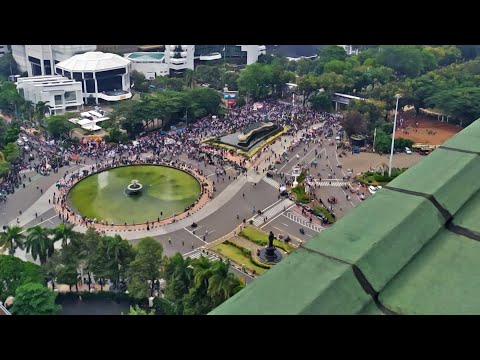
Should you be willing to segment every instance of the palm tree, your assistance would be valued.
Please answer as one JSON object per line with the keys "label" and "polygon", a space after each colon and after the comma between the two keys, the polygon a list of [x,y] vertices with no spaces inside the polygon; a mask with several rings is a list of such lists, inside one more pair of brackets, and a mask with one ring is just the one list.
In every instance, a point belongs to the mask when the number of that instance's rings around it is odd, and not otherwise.
{"label": "palm tree", "polygon": [[207,257],[202,256],[199,258],[194,260],[192,263],[194,279],[194,282],[197,287],[204,285],[207,289],[209,285],[209,279],[213,273],[212,263]]}
{"label": "palm tree", "polygon": [[220,297],[223,301],[231,297],[234,293],[240,289],[239,284],[239,280],[235,276],[235,275],[229,272],[229,262],[225,263],[220,261],[213,262],[212,269],[213,273],[209,280],[208,295],[215,297]]}
{"label": "palm tree", "polygon": [[24,108],[24,112],[28,117],[29,121],[33,120],[32,119],[32,117],[35,113],[35,107],[32,101],[26,100],[23,106]]}
{"label": "palm tree", "polygon": [[193,88],[194,83],[195,79],[195,74],[194,70],[188,69],[186,69],[184,73],[184,77],[186,85],[189,87]]}
{"label": "palm tree", "polygon": [[37,260],[37,256],[40,260],[40,264],[44,264],[48,258],[52,256],[54,252],[54,241],[48,237],[49,231],[37,225],[29,229],[28,232],[29,232],[26,241],[26,249],[27,253],[30,252],[34,260]]}
{"label": "palm tree", "polygon": [[47,102],[39,101],[35,106],[35,113],[37,117],[38,120],[41,120],[45,117],[45,113],[49,110],[49,106],[47,105],[48,101]]}
{"label": "palm tree", "polygon": [[24,249],[23,242],[24,238],[25,240],[25,235],[22,234],[22,229],[19,225],[14,225],[6,228],[5,232],[0,234],[0,247],[9,247],[9,255],[14,255],[17,248]]}
{"label": "palm tree", "polygon": [[58,225],[52,231],[51,229],[51,234],[54,236],[53,239],[54,242],[61,240],[62,240],[62,246],[63,248],[67,244],[68,240],[72,241],[75,237],[75,233],[73,230],[74,225],[68,224],[60,224]]}

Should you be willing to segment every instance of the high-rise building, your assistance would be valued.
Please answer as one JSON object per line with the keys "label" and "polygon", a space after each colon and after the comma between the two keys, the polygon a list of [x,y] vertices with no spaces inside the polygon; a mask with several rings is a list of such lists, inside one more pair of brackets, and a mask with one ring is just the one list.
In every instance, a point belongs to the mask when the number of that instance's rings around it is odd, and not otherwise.
{"label": "high-rise building", "polygon": [[66,60],[74,55],[96,50],[96,45],[12,45],[12,54],[18,66],[18,70],[21,72],[27,72],[29,76],[33,76],[50,75],[55,74],[55,64],[62,61]]}
{"label": "high-rise building", "polygon": [[165,45],[165,63],[169,64],[170,74],[175,75],[182,73],[184,70],[189,69],[194,70],[194,59],[195,45]]}

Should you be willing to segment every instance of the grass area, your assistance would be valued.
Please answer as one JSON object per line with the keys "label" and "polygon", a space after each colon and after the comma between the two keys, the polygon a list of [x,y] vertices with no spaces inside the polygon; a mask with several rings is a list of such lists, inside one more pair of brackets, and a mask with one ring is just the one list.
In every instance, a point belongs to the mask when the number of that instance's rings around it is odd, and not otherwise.
{"label": "grass area", "polygon": [[212,248],[212,250],[217,252],[225,256],[235,262],[241,265],[243,264],[247,269],[254,270],[260,275],[266,272],[268,269],[263,268],[258,266],[252,262],[250,258],[239,248],[234,246],[229,243],[222,243]]}
{"label": "grass area", "polygon": [[335,220],[331,214],[329,213],[327,209],[322,206],[317,206],[313,209],[317,212],[323,214],[331,223],[335,222]]}
{"label": "grass area", "polygon": [[[256,244],[262,246],[268,245],[268,234],[264,232],[254,228],[250,226],[248,226],[240,232],[239,235]],[[280,241],[274,239],[274,246],[280,248],[288,253],[296,249],[290,245]]]}
{"label": "grass area", "polygon": [[301,203],[305,204],[309,203],[309,199],[310,201],[308,194],[306,194],[303,185],[300,184],[296,187],[291,189],[292,193],[295,194],[296,200]]}
{"label": "grass area", "polygon": [[[201,193],[201,187],[197,179],[185,172],[170,167],[150,165],[136,165],[117,168],[93,175],[82,180],[71,189],[68,195],[68,201],[73,209],[90,218],[96,218],[100,221],[104,219],[111,223],[120,224],[143,223],[160,218],[165,218],[182,212],[196,201]],[[132,179],[138,179],[143,186],[141,194],[137,196],[125,196],[125,189],[130,183]]]}
{"label": "grass area", "polygon": [[380,173],[368,171],[364,173],[361,177],[357,178],[357,181],[363,184],[369,185],[378,186],[378,185],[383,186],[387,184],[401,174],[407,170],[407,168],[399,169],[393,167],[391,177],[388,176],[388,174],[383,175]]}

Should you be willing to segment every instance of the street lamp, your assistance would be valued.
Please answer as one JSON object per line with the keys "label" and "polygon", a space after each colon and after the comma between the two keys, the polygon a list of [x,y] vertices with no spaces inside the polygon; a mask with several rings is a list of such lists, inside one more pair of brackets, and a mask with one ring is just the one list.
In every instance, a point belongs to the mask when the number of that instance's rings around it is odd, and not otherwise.
{"label": "street lamp", "polygon": [[398,108],[399,99],[401,96],[400,94],[396,94],[395,96],[396,100],[396,105],[393,130],[392,136],[391,151],[389,165],[389,177],[391,177],[392,163],[393,157],[394,145],[396,126],[396,122],[397,118]]}

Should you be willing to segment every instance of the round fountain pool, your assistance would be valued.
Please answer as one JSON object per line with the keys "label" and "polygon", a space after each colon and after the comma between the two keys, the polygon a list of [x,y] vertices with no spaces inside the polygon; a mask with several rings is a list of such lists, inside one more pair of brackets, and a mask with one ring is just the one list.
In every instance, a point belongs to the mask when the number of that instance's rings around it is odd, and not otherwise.
{"label": "round fountain pool", "polygon": [[[182,212],[199,198],[201,191],[201,185],[195,177],[181,170],[165,166],[149,165],[134,165],[130,166],[119,167],[94,174],[80,181],[72,187],[68,194],[67,203],[72,210],[78,214],[100,222],[104,220],[111,224],[122,225],[126,223],[130,225],[134,223],[138,224],[165,218]],[[130,188],[135,192],[134,196],[129,192]],[[136,183],[132,182],[134,178]]]}

